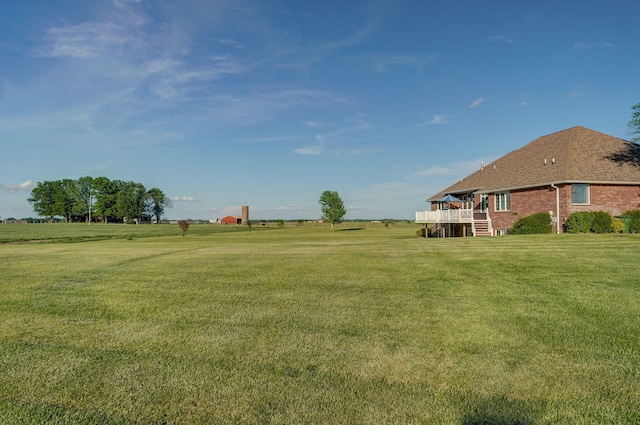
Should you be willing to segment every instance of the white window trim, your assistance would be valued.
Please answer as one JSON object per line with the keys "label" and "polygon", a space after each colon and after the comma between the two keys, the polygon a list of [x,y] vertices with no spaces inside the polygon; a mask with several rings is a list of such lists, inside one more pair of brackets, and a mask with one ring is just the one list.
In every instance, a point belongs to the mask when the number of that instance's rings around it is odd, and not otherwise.
{"label": "white window trim", "polygon": [[[590,205],[590,185],[585,183],[575,183],[577,184],[572,184],[572,205]],[[586,186],[586,202],[582,203],[583,202],[573,202],[573,186],[575,185]]]}
{"label": "white window trim", "polygon": [[[502,192],[496,193],[494,195],[494,210],[498,212],[506,211],[510,211],[510,191],[504,191],[506,192]],[[507,196],[509,200],[507,208],[502,208],[500,209],[498,208],[499,204],[498,199],[502,197],[506,202]],[[500,202],[500,204],[502,204],[502,202]],[[503,205],[500,205],[502,207]]]}

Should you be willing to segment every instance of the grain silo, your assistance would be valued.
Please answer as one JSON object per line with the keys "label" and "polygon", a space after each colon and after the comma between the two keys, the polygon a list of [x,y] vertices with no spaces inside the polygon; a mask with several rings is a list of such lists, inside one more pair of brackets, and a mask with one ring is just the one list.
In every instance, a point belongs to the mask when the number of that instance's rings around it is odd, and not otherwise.
{"label": "grain silo", "polygon": [[249,207],[247,206],[242,206],[242,222],[240,222],[244,225],[249,225]]}

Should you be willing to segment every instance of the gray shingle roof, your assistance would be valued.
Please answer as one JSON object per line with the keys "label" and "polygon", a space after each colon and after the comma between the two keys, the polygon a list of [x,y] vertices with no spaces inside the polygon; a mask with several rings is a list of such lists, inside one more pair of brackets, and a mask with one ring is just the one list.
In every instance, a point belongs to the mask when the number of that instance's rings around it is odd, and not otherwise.
{"label": "gray shingle roof", "polygon": [[489,193],[555,184],[576,182],[585,183],[640,184],[640,146],[630,142],[583,127],[579,126],[541,137],[522,147],[505,155],[426,200],[434,201],[446,194],[458,194],[472,192]]}

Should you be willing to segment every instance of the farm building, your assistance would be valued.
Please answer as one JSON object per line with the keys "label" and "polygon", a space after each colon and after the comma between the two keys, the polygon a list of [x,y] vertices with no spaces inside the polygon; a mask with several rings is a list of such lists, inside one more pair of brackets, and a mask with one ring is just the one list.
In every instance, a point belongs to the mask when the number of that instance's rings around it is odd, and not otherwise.
{"label": "farm building", "polygon": [[232,224],[237,225],[242,224],[242,217],[234,216],[227,216],[221,219],[222,224]]}
{"label": "farm building", "polygon": [[432,224],[432,229],[454,236],[471,235],[475,236],[504,234],[518,219],[536,213],[545,212],[550,213],[555,232],[562,233],[564,220],[571,214],[578,211],[606,211],[615,216],[640,207],[640,146],[633,143],[579,126],[541,137],[487,165],[482,164],[479,170],[427,199],[431,204],[431,210],[416,212],[416,223]]}

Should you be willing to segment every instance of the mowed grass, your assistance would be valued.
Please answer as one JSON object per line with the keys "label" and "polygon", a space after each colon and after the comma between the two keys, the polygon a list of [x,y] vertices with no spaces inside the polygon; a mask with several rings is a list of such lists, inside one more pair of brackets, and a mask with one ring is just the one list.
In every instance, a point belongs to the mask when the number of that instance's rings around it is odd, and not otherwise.
{"label": "mowed grass", "polygon": [[208,230],[188,234],[64,243],[0,244],[0,424],[196,424],[200,423],[277,424],[631,424],[640,423],[640,238],[636,236],[554,235],[488,238],[417,239],[412,228],[342,230],[304,228],[218,234]]}
{"label": "mowed grass", "polygon": [[[0,224],[0,243],[25,242],[76,242],[93,240],[116,239],[127,239],[175,235],[181,235],[182,233],[177,224],[143,225],[108,224],[93,223],[89,226],[85,223],[78,223],[62,224],[58,223],[48,224]],[[188,232],[195,237],[213,233],[228,232],[240,232],[247,231],[247,227],[237,226],[191,225]]]}

